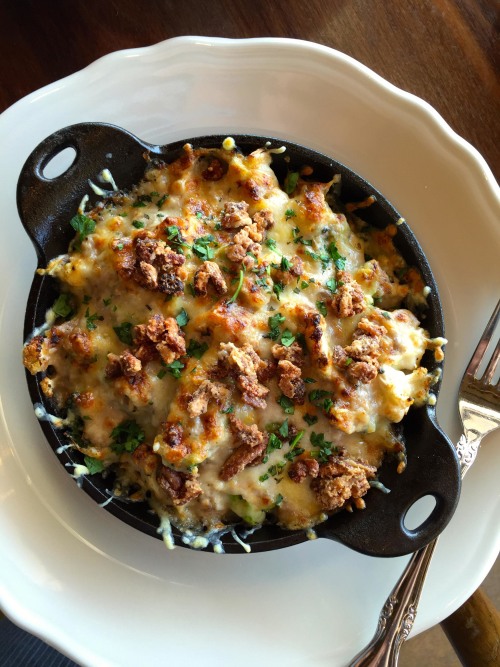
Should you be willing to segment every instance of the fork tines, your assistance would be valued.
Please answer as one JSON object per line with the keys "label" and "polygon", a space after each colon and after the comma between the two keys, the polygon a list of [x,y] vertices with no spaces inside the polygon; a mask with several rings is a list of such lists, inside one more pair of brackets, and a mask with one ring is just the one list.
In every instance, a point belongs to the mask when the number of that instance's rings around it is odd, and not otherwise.
{"label": "fork tines", "polygon": [[464,375],[464,379],[480,379],[482,383],[491,383],[494,374],[500,358],[500,340],[499,340],[483,374],[480,378],[476,377],[476,373],[490,343],[500,319],[500,300],[499,300],[493,313],[475,350]]}

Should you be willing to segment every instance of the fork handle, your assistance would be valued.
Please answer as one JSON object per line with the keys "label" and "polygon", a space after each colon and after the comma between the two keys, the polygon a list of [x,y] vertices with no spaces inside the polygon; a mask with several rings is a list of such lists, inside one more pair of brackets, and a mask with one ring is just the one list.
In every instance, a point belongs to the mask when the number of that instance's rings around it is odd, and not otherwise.
{"label": "fork handle", "polygon": [[348,667],[395,667],[398,662],[398,658],[401,645],[407,638],[412,629],[417,610],[417,606],[430,562],[437,542],[437,539],[413,554],[400,579],[387,599],[380,614],[377,629],[371,642],[350,662]]}
{"label": "fork handle", "polygon": [[[349,663],[348,667],[397,667],[401,644],[408,638],[413,626],[421,593],[432,556],[437,542],[437,538],[425,547],[414,553],[399,580],[386,601],[379,617],[377,629],[370,643]],[[456,447],[457,455],[459,459],[462,480],[477,456],[482,436],[475,432],[466,430],[466,435],[461,436]]]}

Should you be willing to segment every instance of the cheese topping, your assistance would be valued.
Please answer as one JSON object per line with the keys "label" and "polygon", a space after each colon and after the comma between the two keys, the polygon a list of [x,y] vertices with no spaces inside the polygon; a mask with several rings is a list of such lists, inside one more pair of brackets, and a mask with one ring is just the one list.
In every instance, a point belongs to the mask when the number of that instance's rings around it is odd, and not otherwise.
{"label": "cheese topping", "polygon": [[[49,324],[25,343],[24,364],[33,373],[42,373],[41,388],[70,425],[69,440],[85,456],[75,475],[114,471],[114,494],[148,502],[161,519],[160,530],[168,547],[173,545],[170,524],[184,532],[184,541],[197,549],[211,543],[221,550],[220,535],[240,522],[256,527],[270,518],[284,528],[308,530],[341,508],[364,508],[365,497],[385,456],[392,453],[404,469],[404,444],[391,425],[401,421],[411,406],[426,403],[433,378],[420,363],[428,348],[441,360],[444,339],[431,339],[408,306],[425,303],[426,288],[417,272],[406,265],[393,244],[396,226],[381,230],[371,228],[351,212],[372,202],[342,208],[329,192],[332,184],[312,181],[310,168],[289,172],[282,187],[271,167],[273,149],[266,147],[244,156],[229,137],[220,149],[197,149],[187,144],[181,157],[171,164],[151,161],[142,182],[128,192],[106,193],[107,198],[85,215],[83,202],[71,223],[77,233],[68,253],[52,260],[44,272],[58,280],[62,292],[47,315]],[[101,179],[116,186],[109,171]]]}

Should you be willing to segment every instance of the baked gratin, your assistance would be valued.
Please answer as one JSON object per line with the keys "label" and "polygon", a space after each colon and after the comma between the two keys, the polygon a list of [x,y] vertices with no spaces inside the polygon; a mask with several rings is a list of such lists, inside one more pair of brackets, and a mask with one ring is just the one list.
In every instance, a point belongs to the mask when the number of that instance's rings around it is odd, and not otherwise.
{"label": "baked gratin", "polygon": [[129,191],[118,190],[109,172],[102,175],[114,188],[89,212],[84,201],[70,223],[77,233],[67,253],[52,260],[42,272],[57,279],[61,293],[47,314],[47,324],[24,345],[24,365],[33,374],[40,374],[43,393],[63,417],[52,420],[68,432],[68,444],[85,456],[75,475],[109,475],[111,496],[147,502],[158,515],[166,543],[171,544],[170,524],[177,527],[191,546],[205,546],[239,523],[253,528],[269,521],[291,530],[309,530],[341,509],[362,510],[370,487],[387,492],[377,479],[377,470],[388,455],[403,473],[407,454],[397,426],[410,408],[434,400],[430,389],[436,377],[420,364],[427,349],[441,361],[444,339],[431,339],[414,314],[425,308],[426,288],[418,271],[407,265],[392,243],[398,225],[379,230],[364,223],[355,210],[371,205],[371,199],[345,206],[337,201],[338,178],[328,183],[316,182],[311,167],[289,172],[281,185],[271,167],[273,152],[268,146],[244,156],[228,138],[219,149],[186,147],[173,163],[149,160],[143,180]]}

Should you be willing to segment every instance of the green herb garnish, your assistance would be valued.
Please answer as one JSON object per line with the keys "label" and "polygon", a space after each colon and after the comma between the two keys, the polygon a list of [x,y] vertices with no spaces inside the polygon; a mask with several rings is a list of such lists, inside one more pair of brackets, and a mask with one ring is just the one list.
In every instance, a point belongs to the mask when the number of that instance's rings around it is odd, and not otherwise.
{"label": "green herb garnish", "polygon": [[193,357],[199,360],[204,354],[208,349],[208,344],[204,342],[200,342],[194,339],[190,339],[187,348],[186,353],[189,357]]}
{"label": "green herb garnish", "polygon": [[193,242],[192,248],[193,252],[201,259],[205,261],[213,259],[215,255],[215,251],[214,248],[210,247],[210,244],[214,242],[216,238],[210,234],[198,238]]}
{"label": "green herb garnish", "polygon": [[281,344],[286,347],[290,347],[293,343],[294,342],[296,337],[292,333],[290,330],[287,329],[286,328],[281,337]]}
{"label": "green herb garnish", "polygon": [[111,447],[115,452],[120,454],[124,452],[132,452],[145,440],[145,433],[134,420],[125,420],[113,429],[111,433],[112,444]]}
{"label": "green herb garnish", "polygon": [[184,308],[182,308],[179,314],[175,318],[179,327],[183,327],[184,326],[188,323],[190,318],[188,314]]}
{"label": "green herb garnish", "polygon": [[102,472],[104,468],[103,462],[101,460],[93,458],[89,456],[84,456],[84,463],[88,470],[90,475]]}
{"label": "green herb garnish", "polygon": [[97,327],[96,321],[102,321],[104,318],[97,313],[95,313],[91,315],[89,311],[89,308],[87,308],[85,313],[86,323],[87,329],[90,331],[95,330]]}
{"label": "green herb garnish", "polygon": [[243,284],[244,276],[244,270],[240,268],[239,275],[238,284],[236,289],[232,297],[228,300],[228,304],[234,303],[239,294]]}
{"label": "green herb garnish", "polygon": [[313,425],[318,422],[318,417],[307,413],[303,415],[303,420],[309,425]]}
{"label": "green herb garnish", "polygon": [[316,306],[321,315],[323,315],[325,318],[327,315],[327,310],[326,303],[323,301],[317,301],[316,304]]}
{"label": "green herb garnish", "polygon": [[87,238],[87,236],[95,231],[96,224],[94,220],[83,214],[77,214],[71,219],[70,224],[77,233],[78,235],[75,244],[75,248],[78,249],[80,248],[83,240]]}
{"label": "green herb garnish", "polygon": [[322,463],[328,462],[328,458],[332,453],[332,451],[336,451],[336,447],[332,447],[333,442],[326,441],[323,433],[318,433],[312,432],[310,436],[310,441],[313,447],[317,448],[317,450],[311,452],[311,455],[318,459]]}
{"label": "green herb garnish", "polygon": [[290,195],[292,194],[296,187],[298,182],[299,174],[298,172],[288,172],[284,182],[284,189],[287,194]]}
{"label": "green herb garnish", "polygon": [[113,329],[120,341],[127,345],[133,345],[133,337],[132,333],[133,325],[131,322],[124,322],[117,327],[113,327]]}
{"label": "green herb garnish", "polygon": [[163,365],[173,377],[177,379],[181,377],[181,372],[185,366],[180,360],[174,360],[173,362]]}
{"label": "green herb garnish", "polygon": [[63,318],[67,318],[73,313],[73,309],[70,295],[66,293],[61,293],[55,302],[52,307],[53,312],[58,316]]}
{"label": "green herb garnish", "polygon": [[337,269],[341,270],[345,269],[346,257],[341,256],[337,248],[335,243],[333,241],[328,244],[327,250],[330,257],[333,261]]}
{"label": "green herb garnish", "polygon": [[294,404],[292,400],[284,395],[281,395],[277,400],[278,403],[282,408],[286,414],[294,414]]}

